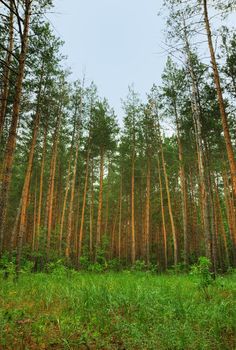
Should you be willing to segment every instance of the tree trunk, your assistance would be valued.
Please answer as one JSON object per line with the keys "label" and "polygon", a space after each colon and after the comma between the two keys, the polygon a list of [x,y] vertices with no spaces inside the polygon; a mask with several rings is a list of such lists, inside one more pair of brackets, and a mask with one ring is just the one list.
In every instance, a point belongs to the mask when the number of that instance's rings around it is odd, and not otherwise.
{"label": "tree trunk", "polygon": [[37,100],[37,104],[35,117],[34,124],[31,146],[29,154],[28,163],[25,176],[23,188],[21,198],[21,207],[20,220],[19,229],[17,237],[17,244],[16,267],[16,271],[18,275],[20,268],[20,263],[22,247],[23,240],[26,230],[27,211],[28,197],[29,197],[31,177],[33,164],[34,155],[38,132],[41,114],[40,107],[41,99],[41,95],[43,76],[43,68],[42,68],[40,80],[39,85],[39,90]]}
{"label": "tree trunk", "polygon": [[38,207],[37,220],[36,228],[35,247],[36,251],[40,250],[39,249],[40,232],[41,222],[42,203],[43,195],[43,183],[44,173],[45,161],[47,144],[48,124],[49,123],[47,123],[44,130],[44,136],[42,153],[41,164],[40,176],[39,191]]}
{"label": "tree trunk", "polygon": [[98,208],[97,227],[97,241],[96,239],[97,248],[100,247],[101,241],[101,231],[102,217],[102,213],[103,195],[103,185],[104,167],[104,151],[102,147],[100,150],[100,182],[99,195]]}
{"label": "tree trunk", "polygon": [[69,206],[68,219],[67,230],[66,247],[65,254],[67,259],[69,258],[70,254],[71,243],[72,225],[72,221],[74,210],[73,211],[74,203],[74,197],[75,189],[76,175],[78,159],[79,149],[79,132],[77,129],[76,144],[75,158],[74,160],[73,173],[71,187],[71,193]]}
{"label": "tree trunk", "polygon": [[[211,28],[209,20],[208,11],[207,0],[203,0],[204,14],[204,18],[206,29],[210,54],[211,58],[211,62],[214,76],[214,80],[216,88],[218,100],[219,107],[221,116],[224,135],[226,146],[227,153],[230,169],[232,182],[232,186],[234,195],[234,205],[236,200],[236,162],[233,149],[231,138],[229,130],[228,120],[226,112],[225,107],[222,90],[220,80],[219,73],[216,60],[215,53],[213,46]],[[234,216],[235,214],[235,207],[234,209]]]}
{"label": "tree trunk", "polygon": [[184,248],[184,264],[187,265],[188,263],[188,211],[187,196],[186,179],[184,166],[183,153],[183,148],[181,140],[180,132],[179,119],[177,110],[176,106],[174,106],[175,112],[175,118],[177,130],[178,151],[179,161],[179,169],[181,188],[182,213],[183,223]]}
{"label": "tree trunk", "polygon": [[65,217],[67,202],[68,195],[70,186],[71,168],[72,154],[74,143],[74,138],[75,128],[75,124],[74,127],[71,144],[69,156],[68,166],[67,170],[66,185],[65,193],[63,203],[61,218],[60,226],[59,239],[59,255],[61,255],[62,251],[62,246],[63,232]]}
{"label": "tree trunk", "polygon": [[[85,210],[86,206],[87,190],[88,185],[89,169],[90,150],[89,148],[87,152],[86,165],[85,181],[84,185],[83,202],[82,206],[81,219],[79,236],[78,253],[77,257],[78,265],[79,265],[82,251],[83,233],[84,222]],[[90,248],[91,250],[91,247]]]}
{"label": "tree trunk", "polygon": [[163,234],[164,252],[164,268],[166,271],[168,263],[167,254],[167,236],[165,218],[165,214],[163,198],[163,194],[162,181],[161,177],[160,164],[159,155],[157,155],[158,167],[159,186],[160,188],[160,202],[161,208],[162,222]]}
{"label": "tree trunk", "polygon": [[135,223],[135,152],[133,149],[132,160],[132,166],[131,185],[131,263],[134,264],[136,259],[136,250]]}
{"label": "tree trunk", "polygon": [[14,22],[13,5],[13,1],[11,0],[10,3],[9,24],[9,40],[6,57],[5,62],[5,66],[3,72],[3,78],[1,96],[0,120],[0,139],[2,134],[4,126],[6,111],[9,90],[10,68],[12,60],[12,55],[14,43]]}
{"label": "tree trunk", "polygon": [[168,207],[171,225],[172,234],[174,249],[174,265],[176,266],[178,262],[178,246],[176,230],[174,220],[172,206],[170,193],[169,186],[169,181],[167,172],[166,168],[166,164],[165,162],[163,148],[162,144],[162,140],[159,124],[158,126],[158,130],[160,145],[161,156],[163,168],[167,197],[168,203]]}
{"label": "tree trunk", "polygon": [[146,185],[146,213],[145,218],[146,216],[145,225],[145,231],[146,255],[146,260],[148,265],[150,262],[150,188],[151,170],[150,159],[148,158],[147,162],[147,166]]}
{"label": "tree trunk", "polygon": [[119,206],[119,221],[118,238],[118,258],[120,261],[121,257],[121,237],[122,221],[122,204],[123,186],[123,182],[122,169],[121,172],[120,185],[120,189]]}
{"label": "tree trunk", "polygon": [[55,177],[58,147],[59,133],[61,118],[61,107],[60,105],[59,109],[56,122],[55,131],[53,137],[52,156],[51,154],[50,171],[48,189],[47,201],[46,210],[46,221],[45,219],[47,229],[46,248],[46,257],[48,262],[51,240],[52,223],[53,203],[54,195]]}
{"label": "tree trunk", "polygon": [[191,78],[192,98],[192,108],[194,124],[197,149],[198,161],[199,176],[200,186],[201,200],[203,215],[203,226],[204,232],[205,246],[206,256],[212,261],[211,232],[210,222],[209,201],[209,195],[206,178],[205,161],[204,146],[202,136],[201,113],[201,108],[199,99],[199,95],[197,81],[194,70],[192,62],[192,57],[188,37],[185,30],[185,48],[187,60],[187,64],[189,72]]}
{"label": "tree trunk", "polygon": [[24,75],[25,67],[25,63],[28,45],[28,37],[30,17],[30,9],[32,1],[28,0],[26,1],[25,10],[24,27],[22,39],[21,44],[21,49],[19,58],[19,62],[18,73],[16,83],[15,94],[13,104],[13,108],[12,117],[9,134],[6,146],[4,161],[1,192],[0,195],[0,256],[4,248],[3,247],[4,234],[5,226],[7,209],[7,205],[12,172],[12,167],[16,143],[17,129],[19,117],[22,91],[22,87]]}
{"label": "tree trunk", "polygon": [[90,259],[92,259],[93,255],[93,225],[94,207],[94,173],[93,160],[92,158],[91,171],[91,177],[90,200],[90,230],[89,241],[89,245]]}

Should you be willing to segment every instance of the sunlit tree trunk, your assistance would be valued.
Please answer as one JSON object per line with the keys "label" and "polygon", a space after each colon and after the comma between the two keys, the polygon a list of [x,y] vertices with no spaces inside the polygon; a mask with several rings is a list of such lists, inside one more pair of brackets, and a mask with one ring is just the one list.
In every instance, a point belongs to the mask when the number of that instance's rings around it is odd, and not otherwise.
{"label": "sunlit tree trunk", "polygon": [[161,212],[162,220],[163,238],[164,257],[164,268],[166,271],[168,263],[167,254],[167,235],[165,218],[165,214],[163,198],[163,194],[162,181],[160,167],[160,162],[159,155],[157,155],[158,167],[159,186],[160,190],[160,200]]}
{"label": "sunlit tree trunk", "polygon": [[[217,65],[215,53],[212,40],[212,36],[208,13],[208,9],[207,0],[203,0],[204,16],[205,23],[208,41],[209,51],[210,51],[211,61],[216,89],[217,93],[219,107],[221,116],[224,135],[229,163],[231,175],[233,191],[234,195],[234,201],[236,201],[236,162],[233,149],[231,138],[229,130],[228,120],[225,107],[222,90],[220,80],[219,71]],[[235,207],[234,209],[234,216],[235,214]]]}
{"label": "sunlit tree trunk", "polygon": [[42,80],[40,84],[37,106],[37,109],[35,117],[33,133],[31,145],[26,172],[24,182],[21,198],[21,209],[19,229],[17,237],[17,247],[16,266],[16,270],[19,274],[20,267],[20,263],[22,247],[23,239],[26,231],[27,209],[27,205],[29,194],[30,188],[30,184],[32,171],[34,155],[38,132],[40,119],[40,110],[41,88]]}
{"label": "sunlit tree trunk", "polygon": [[160,148],[161,155],[163,170],[166,190],[168,203],[168,207],[171,225],[172,236],[174,248],[174,265],[176,266],[178,262],[178,246],[176,230],[173,214],[172,204],[171,199],[169,187],[169,181],[166,166],[163,149],[161,133],[160,132],[160,128],[158,125],[158,129]]}
{"label": "sunlit tree trunk", "polygon": [[131,185],[131,260],[132,264],[134,264],[136,259],[136,246],[135,227],[135,150],[133,149],[132,159],[132,163]]}
{"label": "sunlit tree trunk", "polygon": [[76,144],[75,158],[74,161],[72,177],[71,190],[69,206],[68,213],[67,235],[66,242],[66,248],[65,252],[66,258],[69,258],[70,254],[71,245],[72,225],[72,221],[74,210],[73,212],[74,204],[74,196],[75,192],[76,174],[77,168],[79,149],[79,131],[77,131]]}
{"label": "sunlit tree trunk", "polygon": [[97,226],[97,237],[96,241],[97,247],[99,247],[101,243],[101,231],[102,217],[102,213],[103,195],[103,185],[104,167],[104,150],[102,147],[100,150],[100,185],[99,192],[98,207]]}
{"label": "sunlit tree trunk", "polygon": [[37,219],[36,228],[35,247],[36,251],[38,251],[39,247],[40,236],[41,220],[42,209],[43,191],[43,183],[45,167],[45,162],[47,143],[48,127],[48,123],[46,123],[44,131],[43,147],[42,152],[41,164],[40,171],[39,193],[38,206]]}
{"label": "sunlit tree trunk", "polygon": [[[83,200],[81,216],[80,230],[79,235],[78,250],[78,254],[77,258],[78,260],[78,264],[80,263],[80,259],[82,251],[83,233],[84,224],[85,212],[86,205],[87,191],[88,184],[89,170],[90,148],[87,152],[86,163],[85,180],[84,187]],[[91,250],[91,247],[90,248]]]}
{"label": "sunlit tree trunk", "polygon": [[55,129],[53,137],[53,142],[51,159],[50,166],[50,172],[48,184],[48,193],[47,197],[46,214],[46,226],[47,230],[46,247],[46,251],[47,259],[48,261],[51,242],[52,221],[53,209],[54,190],[55,182],[55,178],[56,168],[57,158],[58,148],[59,134],[61,119],[61,107],[60,105],[57,117]]}
{"label": "sunlit tree trunk", "polygon": [[15,93],[12,110],[12,116],[8,139],[6,145],[2,175],[2,183],[0,195],[0,256],[4,248],[3,247],[4,233],[5,227],[8,198],[12,172],[12,167],[16,143],[17,129],[20,111],[20,105],[22,92],[22,88],[25,69],[25,63],[28,46],[28,38],[30,19],[30,13],[31,5],[32,1],[26,0],[25,5],[24,28],[21,42],[21,46],[19,58],[18,73],[15,86]]}

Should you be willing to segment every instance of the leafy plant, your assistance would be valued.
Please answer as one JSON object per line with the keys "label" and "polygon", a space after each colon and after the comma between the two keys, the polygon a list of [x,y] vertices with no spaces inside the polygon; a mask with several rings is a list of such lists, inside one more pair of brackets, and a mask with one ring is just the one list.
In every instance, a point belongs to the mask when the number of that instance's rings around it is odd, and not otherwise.
{"label": "leafy plant", "polygon": [[191,269],[191,274],[198,277],[199,280],[198,285],[199,289],[203,292],[206,298],[208,299],[210,298],[209,291],[209,287],[213,282],[214,281],[213,277],[213,273],[211,271],[212,262],[206,257],[203,256],[198,258],[198,263],[193,265]]}

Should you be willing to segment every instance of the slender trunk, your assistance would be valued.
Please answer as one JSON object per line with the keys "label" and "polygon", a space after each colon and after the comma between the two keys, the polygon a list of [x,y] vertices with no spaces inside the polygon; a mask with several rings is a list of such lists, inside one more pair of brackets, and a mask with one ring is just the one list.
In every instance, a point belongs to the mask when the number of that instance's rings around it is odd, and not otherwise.
{"label": "slender trunk", "polygon": [[103,195],[103,183],[104,165],[104,151],[102,147],[100,150],[100,182],[99,195],[98,208],[97,227],[97,238],[96,243],[98,248],[99,247],[101,243],[101,231],[102,217],[102,213]]}
{"label": "slender trunk", "polygon": [[109,216],[109,203],[110,187],[110,169],[111,165],[110,164],[110,160],[109,163],[108,168],[107,185],[106,202],[105,219],[105,225],[104,232],[106,236],[108,232],[107,231]]}
{"label": "slender trunk", "polygon": [[134,264],[136,259],[136,246],[135,227],[135,151],[133,148],[132,161],[132,166],[131,185],[131,263]]}
{"label": "slender trunk", "polygon": [[160,132],[160,128],[158,125],[158,131],[160,143],[160,147],[162,163],[165,181],[166,193],[167,193],[168,207],[171,225],[172,235],[173,242],[174,248],[174,265],[176,266],[178,262],[178,246],[176,230],[174,220],[172,206],[170,193],[169,186],[169,182],[164,155],[163,149],[162,140]]}
{"label": "slender trunk", "polygon": [[56,122],[55,131],[53,136],[53,140],[52,153],[50,165],[50,171],[48,189],[47,201],[46,210],[46,221],[45,219],[47,229],[46,248],[46,253],[47,259],[48,261],[51,242],[52,221],[53,207],[54,191],[55,181],[55,177],[57,158],[58,145],[61,116],[61,107],[60,105],[59,109]]}
{"label": "slender trunk", "polygon": [[227,214],[228,224],[231,238],[233,246],[233,251],[235,250],[236,246],[236,220],[234,214],[233,216],[234,210],[233,201],[230,195],[228,179],[227,178],[227,173],[225,172],[223,173],[224,191],[225,195],[225,199]]}
{"label": "slender trunk", "polygon": [[225,253],[226,263],[228,267],[230,265],[229,252],[228,246],[227,237],[225,230],[223,219],[222,211],[220,203],[219,192],[218,187],[215,183],[216,202],[216,207],[218,211],[219,215],[219,224],[221,233],[223,240]]}
{"label": "slender trunk", "polygon": [[[32,249],[33,253],[35,251],[36,241],[36,236],[37,220],[37,193],[35,190],[34,201],[34,207],[33,224],[33,230],[32,245]],[[37,185],[36,183],[36,187],[37,189]]]}
{"label": "slender trunk", "polygon": [[67,171],[66,184],[65,192],[62,209],[60,226],[59,239],[59,255],[63,254],[62,253],[62,245],[63,233],[65,217],[67,202],[70,185],[71,171],[71,165],[74,142],[75,124],[74,127],[71,144],[69,156],[68,167]]}
{"label": "slender trunk", "polygon": [[200,184],[201,202],[203,214],[203,228],[204,232],[205,246],[206,256],[212,261],[211,232],[210,222],[209,201],[209,193],[206,179],[205,158],[204,146],[202,136],[201,113],[201,108],[199,99],[199,95],[197,81],[195,74],[194,69],[192,62],[192,56],[189,43],[188,38],[186,31],[185,32],[185,48],[187,60],[187,64],[189,72],[191,78],[192,98],[192,108],[194,124],[197,149],[198,160],[199,178]]}
{"label": "slender trunk", "polygon": [[186,177],[185,173],[183,155],[183,148],[181,140],[180,132],[179,119],[177,111],[176,105],[174,106],[175,110],[175,116],[177,131],[178,150],[179,162],[179,171],[181,187],[181,193],[182,211],[183,225],[184,247],[184,264],[187,265],[188,263],[188,249],[189,251],[188,244],[188,210],[187,205],[188,207],[187,200]]}
{"label": "slender trunk", "polygon": [[42,153],[41,164],[40,176],[39,191],[38,207],[37,218],[36,228],[35,247],[36,251],[38,251],[39,247],[40,236],[41,218],[42,207],[43,191],[43,181],[44,175],[45,161],[47,144],[48,124],[46,124],[44,131],[44,136]]}
{"label": "slender trunk", "polygon": [[73,207],[74,209],[74,199],[75,189],[76,175],[78,159],[79,149],[79,132],[77,129],[76,143],[76,147],[74,163],[73,168],[72,180],[71,187],[71,192],[69,205],[68,218],[67,230],[66,247],[65,254],[67,259],[69,258],[70,254],[71,243],[72,227],[72,220],[74,212]]}
{"label": "slender trunk", "polygon": [[28,200],[30,188],[30,184],[33,164],[34,154],[36,144],[40,119],[40,91],[39,93],[37,109],[35,117],[33,134],[31,146],[28,161],[23,188],[21,198],[22,198],[21,203],[21,209],[19,229],[17,239],[17,245],[16,266],[16,270],[17,274],[19,273],[20,269],[20,263],[22,248],[23,239],[26,231],[27,209]]}
{"label": "slender trunk", "polygon": [[[232,186],[234,195],[234,201],[236,201],[236,162],[233,149],[231,138],[229,130],[228,119],[225,107],[222,90],[220,80],[219,73],[217,65],[215,53],[213,45],[212,38],[211,28],[209,20],[208,11],[207,0],[203,0],[204,14],[204,18],[207,35],[212,67],[214,76],[214,80],[216,88],[218,100],[219,107],[221,116],[224,135],[226,146],[227,153],[230,169],[232,182]],[[235,207],[234,209],[234,216],[235,214]]]}
{"label": "slender trunk", "polygon": [[[78,260],[78,264],[80,263],[80,259],[82,251],[83,234],[84,220],[86,204],[87,192],[88,183],[89,171],[89,164],[90,154],[90,150],[89,148],[87,152],[86,165],[85,181],[84,185],[83,202],[82,206],[81,219],[79,237],[78,250],[78,254],[77,258]],[[90,248],[91,250],[91,247]]]}
{"label": "slender trunk", "polygon": [[122,198],[123,192],[123,177],[122,172],[121,170],[120,186],[120,190],[119,207],[119,221],[118,238],[118,258],[120,261],[121,255],[121,237],[122,221]]}
{"label": "slender trunk", "polygon": [[9,93],[9,89],[10,83],[9,85],[10,73],[10,68],[12,60],[12,55],[14,43],[14,22],[13,5],[13,1],[11,0],[10,3],[9,24],[9,40],[6,57],[4,70],[3,71],[3,78],[1,96],[0,120],[0,138],[3,131],[4,124],[5,120],[6,111],[7,103]]}
{"label": "slender trunk", "polygon": [[150,187],[151,169],[150,160],[148,157],[147,166],[146,185],[146,206],[145,225],[146,251],[146,259],[148,265],[150,262]]}
{"label": "slender trunk", "polygon": [[113,225],[111,233],[111,237],[110,252],[110,259],[112,259],[114,255],[115,249],[115,234],[116,230],[117,220],[119,213],[119,201],[117,207],[117,208],[115,212],[115,215],[113,219]]}
{"label": "slender trunk", "polygon": [[161,209],[162,221],[163,235],[164,253],[164,268],[166,271],[168,262],[167,255],[167,235],[165,219],[165,214],[163,198],[163,194],[162,181],[161,177],[160,164],[159,155],[157,155],[158,167],[159,186],[160,188],[160,201]]}
{"label": "slender trunk", "polygon": [[3,245],[5,225],[6,219],[7,209],[7,205],[12,172],[12,167],[16,143],[17,129],[20,111],[20,107],[23,81],[25,69],[25,63],[28,45],[28,37],[30,17],[31,0],[26,0],[25,10],[24,27],[22,39],[21,44],[21,50],[19,58],[18,74],[17,76],[15,92],[12,111],[12,118],[5,152],[4,161],[1,192],[0,195],[0,256],[3,250]]}
{"label": "slender trunk", "polygon": [[90,197],[90,230],[89,241],[89,245],[90,259],[92,259],[93,253],[93,225],[94,207],[94,171],[93,164],[93,160],[92,158],[91,171],[91,180]]}

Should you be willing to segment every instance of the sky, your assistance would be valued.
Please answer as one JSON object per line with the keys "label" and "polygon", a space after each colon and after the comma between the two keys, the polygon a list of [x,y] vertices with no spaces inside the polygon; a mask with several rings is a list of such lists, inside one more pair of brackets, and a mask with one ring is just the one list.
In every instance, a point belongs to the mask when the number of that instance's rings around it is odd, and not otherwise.
{"label": "sky", "polygon": [[125,99],[128,93],[128,86],[133,84],[136,91],[144,98],[154,83],[159,84],[166,59],[162,43],[164,39],[163,31],[164,27],[163,19],[158,15],[163,1],[161,0],[54,0],[54,9],[46,15],[53,26],[56,33],[65,43],[62,52],[68,57],[66,65],[71,68],[73,80],[80,78],[85,74],[87,82],[94,81],[98,88],[99,95],[108,99],[110,105],[114,108],[120,122],[123,116],[121,104],[121,99]]}

